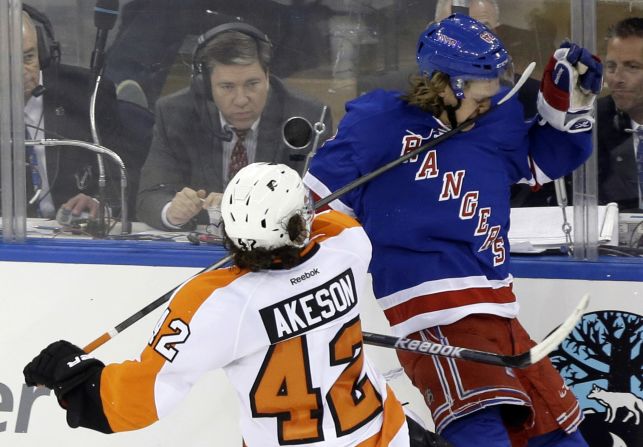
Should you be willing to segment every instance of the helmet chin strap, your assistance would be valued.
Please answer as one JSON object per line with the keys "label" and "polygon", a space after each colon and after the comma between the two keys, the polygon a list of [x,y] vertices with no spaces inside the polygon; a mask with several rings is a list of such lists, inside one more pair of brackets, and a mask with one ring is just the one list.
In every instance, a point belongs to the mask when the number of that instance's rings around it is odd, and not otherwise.
{"label": "helmet chin strap", "polygon": [[457,105],[455,106],[445,106],[445,111],[446,111],[449,122],[452,129],[457,127],[458,125],[457,119],[456,116],[456,111],[460,108],[461,104],[461,99],[457,98]]}

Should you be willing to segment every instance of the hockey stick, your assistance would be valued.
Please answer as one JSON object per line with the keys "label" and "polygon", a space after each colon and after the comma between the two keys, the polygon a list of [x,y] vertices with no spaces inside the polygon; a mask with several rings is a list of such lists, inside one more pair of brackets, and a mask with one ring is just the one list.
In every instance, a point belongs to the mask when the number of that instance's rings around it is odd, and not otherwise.
{"label": "hockey stick", "polygon": [[562,342],[574,328],[588,306],[590,296],[586,293],[574,310],[559,327],[542,341],[526,352],[514,355],[505,355],[425,341],[414,340],[402,337],[396,337],[371,333],[363,331],[363,340],[367,344],[428,355],[440,356],[466,360],[500,366],[516,368],[525,368],[538,362],[559,346]]}
{"label": "hockey stick", "polygon": [[[316,202],[314,207],[316,211],[339,197],[369,181],[383,173],[417,155],[424,152],[463,130],[485,115],[501,105],[515,95],[518,90],[522,87],[535,68],[535,62],[531,62],[527,67],[512,89],[492,107],[485,112],[472,118],[466,120],[456,127],[433,139],[427,143],[371,172],[360,177],[348,184]],[[85,352],[91,352],[115,336],[170,299],[173,294],[183,283],[182,283],[140,310],[84,347]],[[232,255],[227,255],[215,263],[195,274],[190,279],[202,273],[218,269],[232,260]]]}

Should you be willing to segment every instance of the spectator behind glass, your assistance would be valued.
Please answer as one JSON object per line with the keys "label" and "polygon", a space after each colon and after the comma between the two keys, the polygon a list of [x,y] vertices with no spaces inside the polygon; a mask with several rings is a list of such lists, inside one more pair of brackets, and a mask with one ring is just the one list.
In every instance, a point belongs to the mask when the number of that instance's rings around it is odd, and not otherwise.
{"label": "spectator behind glass", "polygon": [[[59,44],[55,40],[51,24],[45,15],[29,5],[23,4],[22,22],[23,48],[24,117],[26,126],[25,139],[60,138],[87,141],[92,141],[89,114],[90,99],[94,85],[89,70],[83,68],[60,64]],[[87,211],[92,218],[97,213],[98,203],[91,197],[97,193],[98,167],[95,153],[74,148],[36,146],[27,148],[27,198],[29,202],[27,212],[29,217],[54,217],[58,208],[62,206],[77,215]],[[119,119],[114,84],[103,80],[97,98],[97,127],[103,145],[119,153],[127,166],[129,158],[121,143]],[[115,185],[114,190],[108,189],[108,195],[114,199],[114,205],[118,205],[118,183],[110,182],[109,186]],[[118,169],[105,162],[109,177],[118,177]]]}
{"label": "spectator behind glass", "polygon": [[643,134],[636,131],[643,128],[643,17],[633,17],[621,21],[612,26],[608,31],[607,53],[605,59],[605,82],[611,95],[598,100],[598,137],[599,201],[603,203],[616,202],[620,209],[643,209],[643,195],[641,189],[641,181],[643,177]]}
{"label": "spectator behind glass", "polygon": [[[263,161],[284,163],[297,170],[303,169],[303,159],[293,159],[293,150],[286,146],[281,136],[284,123],[293,116],[302,116],[312,123],[320,119],[323,107],[321,103],[291,90],[279,79],[270,75],[271,45],[267,35],[246,23],[236,22],[220,25],[202,35],[193,55],[192,82],[190,86],[158,101],[156,105],[156,120],[149,155],[142,169],[137,205],[138,218],[154,227],[164,229],[179,229],[193,227],[197,222],[208,223],[206,208],[219,206],[223,189],[236,170],[246,164]],[[322,136],[322,141],[327,138],[332,127],[330,113],[326,113],[325,123],[327,131]]]}

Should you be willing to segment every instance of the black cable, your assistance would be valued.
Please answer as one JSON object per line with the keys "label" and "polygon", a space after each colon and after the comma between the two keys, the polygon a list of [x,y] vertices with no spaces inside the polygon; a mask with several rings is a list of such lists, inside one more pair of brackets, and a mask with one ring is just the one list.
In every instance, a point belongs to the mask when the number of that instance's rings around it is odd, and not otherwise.
{"label": "black cable", "polygon": [[600,245],[598,248],[599,253],[614,256],[637,257],[643,257],[643,249],[639,248],[635,248],[624,246],[614,246]]}

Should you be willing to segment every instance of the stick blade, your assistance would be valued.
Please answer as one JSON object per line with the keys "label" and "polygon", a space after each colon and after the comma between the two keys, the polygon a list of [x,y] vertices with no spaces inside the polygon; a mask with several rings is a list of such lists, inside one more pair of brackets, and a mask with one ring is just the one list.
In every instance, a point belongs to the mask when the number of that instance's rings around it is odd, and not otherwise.
{"label": "stick blade", "polygon": [[587,308],[590,299],[589,294],[585,294],[581,299],[579,303],[574,310],[560,326],[540,343],[533,347],[529,352],[530,355],[529,364],[534,364],[542,359],[559,346],[575,327]]}
{"label": "stick blade", "polygon": [[531,62],[525,69],[519,79],[514,86],[503,98],[499,100],[497,104],[500,105],[507,101],[522,87],[529,77],[535,68],[536,64],[535,62]]}

